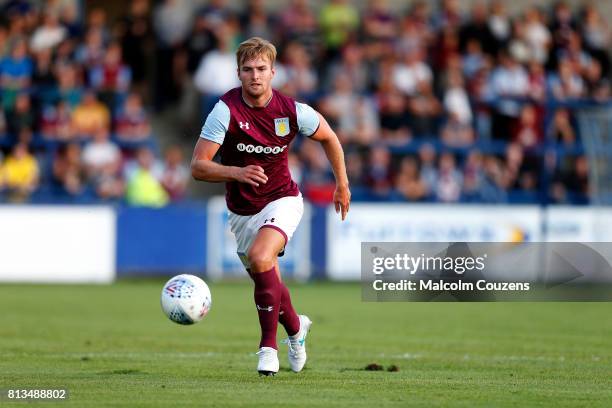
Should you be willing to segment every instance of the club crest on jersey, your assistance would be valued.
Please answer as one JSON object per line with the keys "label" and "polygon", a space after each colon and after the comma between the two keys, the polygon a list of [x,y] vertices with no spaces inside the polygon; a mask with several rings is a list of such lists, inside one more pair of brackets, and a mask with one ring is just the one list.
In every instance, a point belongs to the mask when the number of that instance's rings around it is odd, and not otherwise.
{"label": "club crest on jersey", "polygon": [[289,120],[288,116],[283,118],[276,118],[274,119],[275,129],[276,136],[283,137],[289,134],[290,130],[289,124]]}

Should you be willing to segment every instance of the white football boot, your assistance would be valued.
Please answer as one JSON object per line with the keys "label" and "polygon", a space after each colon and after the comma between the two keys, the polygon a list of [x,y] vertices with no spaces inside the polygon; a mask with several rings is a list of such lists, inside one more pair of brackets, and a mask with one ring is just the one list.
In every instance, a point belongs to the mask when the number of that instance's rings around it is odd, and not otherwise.
{"label": "white football boot", "polygon": [[259,351],[256,353],[259,357],[259,361],[257,366],[257,370],[260,375],[266,375],[264,376],[275,375],[279,370],[279,363],[277,351],[276,349],[269,347],[261,347]]}
{"label": "white football boot", "polygon": [[305,339],[313,322],[305,315],[299,315],[300,325],[300,331],[282,342],[288,344],[288,359],[291,370],[297,373],[303,369],[307,359]]}

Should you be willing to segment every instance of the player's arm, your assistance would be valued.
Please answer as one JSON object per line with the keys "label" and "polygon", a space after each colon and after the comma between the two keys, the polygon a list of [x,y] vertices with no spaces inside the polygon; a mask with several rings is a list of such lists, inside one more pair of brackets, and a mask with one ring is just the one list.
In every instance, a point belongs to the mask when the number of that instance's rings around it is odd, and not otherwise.
{"label": "player's arm", "polygon": [[337,213],[341,212],[341,218],[344,220],[349,210],[351,194],[346,170],[343,150],[341,145],[337,136],[323,116],[317,112],[319,119],[319,126],[315,133],[309,137],[313,140],[320,142],[332,167],[336,182],[336,187],[333,198],[335,208]]}
{"label": "player's arm", "polygon": [[202,181],[213,182],[236,181],[250,184],[256,187],[267,182],[267,178],[262,167],[254,165],[250,165],[245,167],[227,166],[218,163],[212,160],[220,147],[220,145],[210,140],[200,137],[195,147],[191,164],[191,172],[194,179]]}

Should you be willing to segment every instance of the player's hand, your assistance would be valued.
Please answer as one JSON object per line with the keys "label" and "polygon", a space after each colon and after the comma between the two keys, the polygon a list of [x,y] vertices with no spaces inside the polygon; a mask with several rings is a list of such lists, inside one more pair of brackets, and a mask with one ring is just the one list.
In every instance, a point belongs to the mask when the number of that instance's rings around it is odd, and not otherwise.
{"label": "player's hand", "polygon": [[264,170],[261,166],[253,165],[249,165],[245,167],[239,168],[236,178],[238,182],[246,183],[257,187],[261,184],[266,184],[268,179],[264,172]]}
{"label": "player's hand", "polygon": [[345,186],[341,185],[337,185],[334,194],[333,199],[335,207],[336,213],[341,213],[341,219],[344,221],[349,210],[351,195],[348,185]]}

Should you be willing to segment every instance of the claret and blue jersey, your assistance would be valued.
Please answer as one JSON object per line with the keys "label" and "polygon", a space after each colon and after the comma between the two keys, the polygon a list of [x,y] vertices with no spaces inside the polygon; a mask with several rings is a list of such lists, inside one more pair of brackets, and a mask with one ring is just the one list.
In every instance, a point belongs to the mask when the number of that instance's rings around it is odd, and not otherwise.
{"label": "claret and blue jersey", "polygon": [[249,165],[260,165],[268,177],[268,182],[257,187],[248,184],[232,181],[226,183],[226,199],[229,210],[240,215],[251,215],[257,213],[270,202],[286,196],[296,196],[300,193],[297,185],[291,178],[288,165],[289,144],[297,135],[312,136],[319,127],[319,117],[316,111],[308,105],[299,102],[275,90],[269,102],[263,107],[253,107],[246,103],[239,87],[231,90],[222,96],[205,121],[200,137],[220,144],[221,163],[224,165],[242,167]]}

